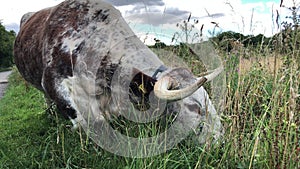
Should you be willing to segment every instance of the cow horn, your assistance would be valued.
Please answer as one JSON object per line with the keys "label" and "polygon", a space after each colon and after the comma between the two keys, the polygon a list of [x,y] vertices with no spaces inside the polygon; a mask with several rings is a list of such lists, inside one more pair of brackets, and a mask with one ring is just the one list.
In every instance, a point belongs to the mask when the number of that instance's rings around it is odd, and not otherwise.
{"label": "cow horn", "polygon": [[212,80],[219,74],[223,71],[223,67],[218,67],[220,68],[215,69],[212,73],[207,75],[203,77],[197,78],[197,81],[194,83],[182,89],[174,90],[168,90],[175,84],[176,84],[175,80],[169,76],[166,76],[157,81],[154,86],[154,92],[157,97],[161,99],[168,100],[177,100],[182,99],[189,96],[195,92],[197,90],[206,82],[208,82]]}

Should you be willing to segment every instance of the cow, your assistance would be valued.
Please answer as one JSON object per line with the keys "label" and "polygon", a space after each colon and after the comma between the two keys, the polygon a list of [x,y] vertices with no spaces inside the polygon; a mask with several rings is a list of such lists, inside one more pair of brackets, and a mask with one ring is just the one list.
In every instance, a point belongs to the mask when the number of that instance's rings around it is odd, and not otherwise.
{"label": "cow", "polygon": [[44,9],[37,12],[25,14],[21,20],[20,29],[14,44],[14,58],[17,68],[25,80],[44,93],[46,97],[54,103],[63,117],[70,119],[75,127],[83,124],[86,112],[92,112],[96,120],[102,120],[111,115],[120,115],[120,112],[128,111],[128,104],[133,105],[134,109],[143,112],[154,106],[150,99],[165,101],[166,105],[162,110],[163,114],[178,112],[190,118],[189,123],[196,124],[200,121],[204,123],[202,127],[202,134],[205,138],[209,134],[218,139],[222,134],[222,127],[219,115],[202,85],[212,80],[222,71],[222,67],[216,69],[211,73],[202,77],[195,77],[188,69],[179,67],[173,68],[167,66],[135,35],[118,10],[108,3],[100,0],[67,0],[55,6]]}

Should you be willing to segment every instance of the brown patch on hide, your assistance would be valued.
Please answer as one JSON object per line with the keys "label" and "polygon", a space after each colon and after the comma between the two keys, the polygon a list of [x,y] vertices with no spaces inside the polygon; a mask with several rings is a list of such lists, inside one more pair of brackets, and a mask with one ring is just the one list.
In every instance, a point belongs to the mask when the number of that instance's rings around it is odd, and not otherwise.
{"label": "brown patch on hide", "polygon": [[43,34],[45,27],[44,23],[46,22],[46,18],[49,16],[50,10],[43,10],[36,13],[24,24],[15,40],[14,51],[14,59],[17,66],[20,72],[24,79],[32,84],[40,90],[43,90],[41,83],[41,78],[42,80],[44,66],[43,61],[43,50],[42,52],[44,42],[43,39]]}
{"label": "brown patch on hide", "polygon": [[[77,55],[80,51],[84,44],[77,47],[72,53],[72,55],[62,50],[63,39],[70,36],[74,31],[79,32],[89,24],[90,20],[85,16],[89,10],[88,4],[81,4],[77,1],[65,1],[57,6],[39,11],[32,15],[22,27],[16,39],[14,49],[15,62],[20,72],[25,79],[37,88],[42,91],[55,102],[59,110],[66,118],[68,117],[75,118],[75,112],[56,89],[56,85],[60,83],[63,79],[73,75],[73,68],[76,62]],[[43,87],[42,84],[42,77],[43,81]]]}
{"label": "brown patch on hide", "polygon": [[97,83],[103,91],[100,92],[103,93],[107,93],[105,94],[111,93],[110,89],[112,78],[114,73],[118,67],[118,64],[112,63],[110,59],[110,53],[106,53],[108,54],[102,58],[100,62],[96,77]]}
{"label": "brown patch on hide", "polygon": [[63,39],[72,35],[73,32],[78,32],[89,24],[89,20],[85,17],[90,8],[85,4],[75,4],[79,2],[74,1],[75,5],[72,9],[68,3],[63,3],[52,10],[52,12],[49,17],[46,24],[45,36],[48,41],[49,48],[52,46],[52,54],[51,49],[47,50],[46,57],[52,57],[52,63],[51,60],[45,71],[44,82],[44,87],[47,93],[52,100],[56,103],[57,107],[62,114],[66,118],[76,118],[76,114],[75,111],[63,97],[55,87],[55,83],[61,83],[61,81],[69,76],[73,76],[73,68],[76,64],[77,54],[80,54],[78,47],[82,48],[82,45],[78,46],[76,50],[79,52],[73,51],[71,50],[69,54],[62,50]]}
{"label": "brown patch on hide", "polygon": [[[55,7],[46,9],[39,11],[32,15],[22,27],[16,39],[14,49],[15,62],[23,77],[39,89],[42,90],[41,81],[45,69],[50,59],[53,63],[50,67],[59,71],[64,77],[72,75],[72,70],[69,68],[72,67],[70,54],[61,52],[62,38],[70,36],[72,31],[76,30],[77,32],[79,27],[88,23],[84,18],[89,9],[83,5],[75,5],[75,8],[69,8],[68,0]],[[76,56],[72,55],[73,66],[76,62]],[[62,35],[65,31],[67,32],[63,35]],[[78,3],[75,0],[74,3]]]}
{"label": "brown patch on hide", "polygon": [[100,22],[105,22],[106,24],[110,22],[108,18],[109,14],[109,11],[111,10],[107,9],[101,9],[99,10],[98,10],[94,13],[93,18],[93,20],[96,20]]}
{"label": "brown patch on hide", "polygon": [[[110,57],[110,53],[108,53],[100,61],[96,76],[96,85],[100,87],[98,87],[99,91],[96,91],[96,95],[98,100],[99,100],[100,106],[101,111],[103,112],[116,113],[111,110],[111,104],[112,100],[111,95],[111,85],[113,76],[119,64],[113,63],[111,62]],[[109,116],[108,114],[105,115]]]}
{"label": "brown patch on hide", "polygon": [[[56,42],[52,40],[56,40],[59,42],[61,41],[62,35],[65,31],[65,33],[62,37],[68,37],[72,34],[71,33],[75,31],[79,32],[85,27],[89,24],[89,18],[85,15],[89,12],[89,8],[87,4],[80,4],[76,1],[73,1],[73,4],[69,4],[66,2],[64,2],[57,6],[52,9],[51,8],[51,13],[48,20],[46,24],[47,26],[45,31],[50,39],[50,41],[54,42],[55,43]],[[73,9],[70,5],[74,5]]]}
{"label": "brown patch on hide", "polygon": [[[68,50],[70,46],[64,46],[64,39],[80,39],[81,34],[91,34],[96,30],[96,26],[93,27],[88,25],[92,22],[97,23],[101,22],[107,25],[110,21],[110,8],[101,9],[95,9],[91,1],[75,1],[67,0],[51,8],[44,9],[33,14],[22,26],[15,42],[14,50],[15,62],[20,72],[25,79],[37,88],[45,93],[45,95],[53,100],[56,104],[60,112],[67,118],[69,117],[74,118],[76,117],[75,111],[69,104],[67,100],[63,97],[64,93],[58,88],[63,80],[73,75],[73,69],[77,61],[78,55],[83,55],[87,61],[87,67],[89,67],[88,63],[98,63],[97,59],[101,60],[97,74],[97,81],[106,97],[110,96],[110,87],[113,74],[119,63],[111,63],[109,53],[105,56],[101,56],[93,55],[88,55],[93,49],[86,45],[89,38],[79,41],[80,44],[76,44],[75,49]],[[92,7],[95,11],[92,15],[88,15]],[[95,38],[91,36],[90,38]]]}

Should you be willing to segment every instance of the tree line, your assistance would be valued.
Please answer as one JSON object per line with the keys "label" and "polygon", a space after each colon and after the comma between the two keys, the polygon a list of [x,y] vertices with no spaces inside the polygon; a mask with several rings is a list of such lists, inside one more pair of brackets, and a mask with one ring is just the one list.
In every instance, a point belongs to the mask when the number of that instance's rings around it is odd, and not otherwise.
{"label": "tree line", "polygon": [[13,57],[13,47],[16,36],[16,33],[13,31],[7,31],[0,21],[0,70],[3,69],[9,68],[10,67],[14,64]]}

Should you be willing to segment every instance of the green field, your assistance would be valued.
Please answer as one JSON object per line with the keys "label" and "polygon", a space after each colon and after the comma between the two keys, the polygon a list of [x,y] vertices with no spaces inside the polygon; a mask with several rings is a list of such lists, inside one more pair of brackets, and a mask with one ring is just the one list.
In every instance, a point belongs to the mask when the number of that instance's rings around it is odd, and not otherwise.
{"label": "green field", "polygon": [[[228,169],[300,169],[300,163],[300,28],[299,3],[294,0],[291,8],[281,5],[286,0],[281,0],[280,9],[289,10],[291,16],[280,16],[281,12],[272,7],[272,27],[281,31],[269,38],[261,34],[255,36],[232,32],[217,32],[218,23],[210,22],[216,26],[212,30],[208,31],[213,49],[220,56],[226,78],[223,107],[220,113],[224,131],[223,137],[216,142],[208,142],[204,145],[200,145],[196,140],[197,136],[193,133],[171,149],[159,155],[145,158],[136,158],[122,157],[106,151],[92,141],[81,128],[75,131],[71,130],[71,122],[62,118],[53,105],[49,108],[45,103],[44,95],[25,81],[14,66],[13,49],[16,33],[12,31],[6,31],[0,17],[0,71],[13,69],[9,79],[9,85],[3,98],[0,99],[0,169],[38,169],[68,168],[77,169],[85,168],[114,169],[209,169],[215,168]],[[182,42],[173,46],[169,46],[157,39],[155,45],[150,47],[154,52],[159,53],[161,60],[168,64],[188,67],[195,75],[199,75],[207,70],[204,63]],[[133,124],[121,119],[116,119],[117,128],[131,135],[142,137],[148,134],[157,134],[161,128],[157,128],[156,124]],[[202,40],[202,29],[206,31],[207,25],[203,26],[192,36],[193,29],[199,20],[190,21],[192,13],[190,13],[190,17],[177,25],[181,32],[175,32],[173,39],[185,39],[188,43],[188,36],[193,38],[196,34]],[[250,24],[251,29],[255,29],[256,23],[252,23],[253,9]],[[212,85],[207,83],[205,86],[210,94]],[[167,51],[177,55],[176,59],[165,53]],[[235,14],[233,7],[227,2]],[[242,21],[244,25],[244,17],[240,17]]]}
{"label": "green field", "polygon": [[225,66],[227,85],[227,90],[222,120],[225,130],[224,136],[218,143],[207,145],[198,145],[193,139],[192,135],[170,150],[160,155],[147,158],[129,158],[117,156],[102,149],[95,144],[80,130],[73,132],[67,127],[71,123],[65,120],[52,109],[47,108],[44,101],[43,94],[26,83],[15,70],[11,76],[8,89],[4,97],[0,101],[0,168],[140,168],[244,168],[299,168],[299,153],[300,149],[299,134],[299,95],[299,71],[296,67],[296,60],[292,57],[284,59],[288,56],[274,52],[261,55],[255,51],[246,59],[239,55],[230,55],[226,53],[221,53]]}

